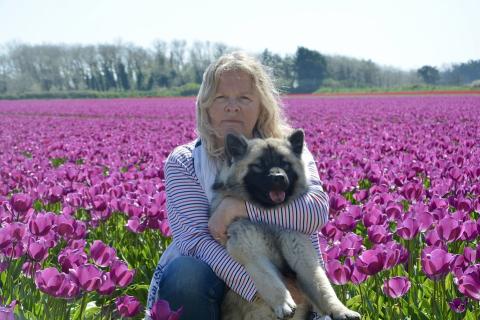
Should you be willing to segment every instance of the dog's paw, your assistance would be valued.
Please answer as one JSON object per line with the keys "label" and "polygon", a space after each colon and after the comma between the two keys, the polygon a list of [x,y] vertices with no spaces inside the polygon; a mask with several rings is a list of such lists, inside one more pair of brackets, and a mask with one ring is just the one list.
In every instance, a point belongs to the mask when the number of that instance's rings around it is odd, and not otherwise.
{"label": "dog's paw", "polygon": [[295,313],[296,309],[296,305],[294,301],[290,298],[282,304],[274,307],[273,310],[278,319],[288,319],[293,317]]}
{"label": "dog's paw", "polygon": [[347,309],[339,312],[333,313],[331,316],[333,320],[359,320],[361,319],[361,315],[358,313],[354,311]]}

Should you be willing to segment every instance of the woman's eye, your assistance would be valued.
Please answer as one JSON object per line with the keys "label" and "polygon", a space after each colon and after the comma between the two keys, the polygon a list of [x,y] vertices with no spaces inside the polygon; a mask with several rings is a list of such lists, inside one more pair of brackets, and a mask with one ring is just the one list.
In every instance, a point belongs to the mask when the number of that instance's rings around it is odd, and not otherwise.
{"label": "woman's eye", "polygon": [[216,99],[214,100],[222,100],[226,97],[222,96],[218,96],[214,98]]}
{"label": "woman's eye", "polygon": [[242,96],[241,99],[243,101],[251,101],[251,99],[250,98],[246,96]]}

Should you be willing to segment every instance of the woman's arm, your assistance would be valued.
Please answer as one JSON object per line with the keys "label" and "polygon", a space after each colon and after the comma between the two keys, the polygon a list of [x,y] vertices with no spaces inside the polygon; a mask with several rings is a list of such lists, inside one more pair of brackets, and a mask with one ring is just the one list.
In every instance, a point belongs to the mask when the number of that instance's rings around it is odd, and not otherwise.
{"label": "woman's arm", "polygon": [[226,231],[230,223],[237,217],[245,217],[251,220],[265,223],[278,225],[288,229],[296,230],[305,234],[310,235],[315,232],[328,221],[329,203],[328,195],[323,190],[314,159],[310,152],[305,148],[303,159],[307,168],[307,173],[308,188],[305,193],[287,205],[273,209],[265,209],[257,207],[253,204],[236,198],[230,197],[225,198],[210,219],[208,227],[213,237],[224,245],[227,239]]}
{"label": "woman's arm", "polygon": [[188,161],[189,151],[183,147],[175,150],[165,163],[165,170],[168,217],[174,240],[182,254],[195,257],[205,261],[220,278],[224,280],[227,286],[247,300],[252,301],[256,291],[252,280],[243,267],[232,258],[223,246],[213,239],[208,229],[209,213],[209,204],[202,188],[190,172],[194,172],[192,160]]}
{"label": "woman's arm", "polygon": [[287,205],[272,209],[265,209],[259,208],[249,202],[246,202],[246,210],[249,218],[253,221],[257,221],[281,226],[287,229],[292,229],[307,234],[311,234],[315,232],[320,228],[328,221],[329,201],[327,193],[323,191],[314,158],[308,149],[304,145],[304,150],[303,159],[307,168],[307,180],[309,184],[307,191],[302,195]]}

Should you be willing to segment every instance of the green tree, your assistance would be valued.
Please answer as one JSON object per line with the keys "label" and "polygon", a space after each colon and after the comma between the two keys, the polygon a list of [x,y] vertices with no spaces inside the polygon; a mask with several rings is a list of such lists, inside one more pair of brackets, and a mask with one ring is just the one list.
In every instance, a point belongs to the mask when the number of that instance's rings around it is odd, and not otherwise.
{"label": "green tree", "polygon": [[296,75],[296,92],[303,93],[309,93],[313,92],[319,88],[326,74],[326,60],[324,56],[315,50],[310,50],[304,47],[298,47],[294,61],[294,68]]}
{"label": "green tree", "polygon": [[426,65],[417,70],[417,74],[421,77],[424,82],[428,84],[436,84],[436,83],[440,78],[439,72],[435,67],[431,67],[431,66]]}
{"label": "green tree", "polygon": [[126,71],[125,65],[121,62],[117,63],[117,75],[119,79],[120,84],[123,90],[130,90],[130,85],[127,72]]}

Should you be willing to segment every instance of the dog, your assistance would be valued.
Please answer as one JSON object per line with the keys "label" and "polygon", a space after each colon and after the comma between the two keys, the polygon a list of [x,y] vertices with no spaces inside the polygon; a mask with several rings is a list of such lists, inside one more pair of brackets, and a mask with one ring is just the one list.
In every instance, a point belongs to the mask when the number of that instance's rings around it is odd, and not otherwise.
{"label": "dog", "polygon": [[[335,319],[360,319],[360,315],[348,309],[338,298],[317,258],[317,254],[309,237],[297,231],[283,229],[277,226],[252,222],[247,219],[237,219],[227,227],[228,239],[226,245],[227,252],[246,269],[256,286],[259,298],[250,303],[231,290],[228,291],[222,304],[222,320],[277,319],[307,319],[309,313],[312,309]],[[210,212],[215,211],[223,198],[230,196],[249,201],[262,208],[271,208],[287,204],[307,190],[307,182],[304,165],[301,158],[304,142],[304,130],[295,130],[285,139],[269,138],[248,140],[244,137],[229,133],[225,139],[225,162],[218,174],[212,187],[215,193]],[[305,303],[296,305],[281,276],[289,273],[295,274],[297,285],[303,293]]]}

